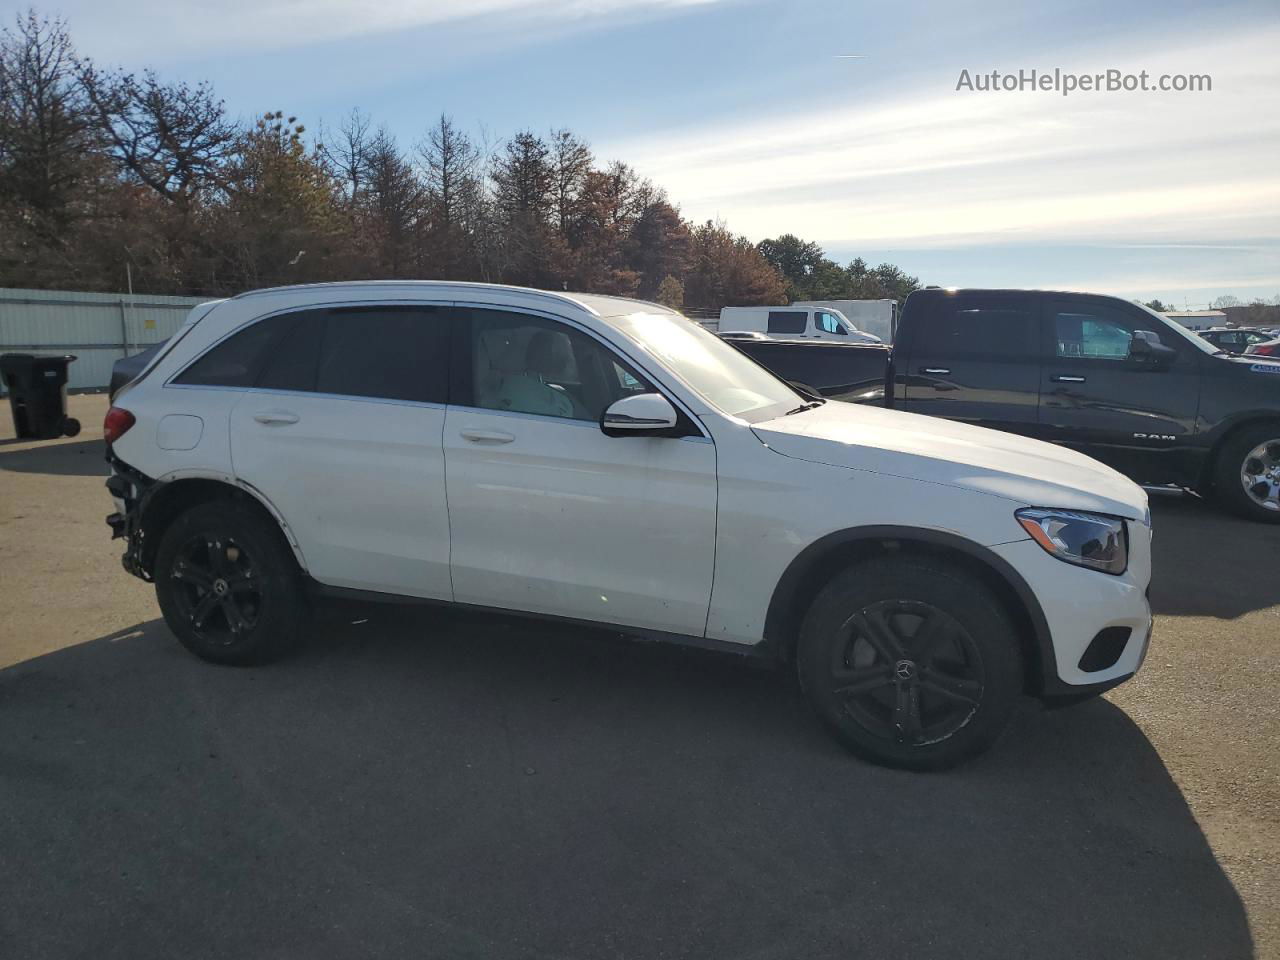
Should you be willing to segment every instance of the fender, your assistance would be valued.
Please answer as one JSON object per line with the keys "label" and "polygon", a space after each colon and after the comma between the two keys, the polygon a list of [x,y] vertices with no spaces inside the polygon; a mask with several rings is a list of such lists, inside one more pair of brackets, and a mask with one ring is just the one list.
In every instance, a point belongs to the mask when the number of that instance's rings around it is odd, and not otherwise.
{"label": "fender", "polygon": [[140,510],[145,510],[146,500],[165,485],[176,481],[188,479],[202,479],[218,481],[246,493],[262,505],[276,522],[284,535],[303,573],[307,573],[309,569],[306,563],[301,547],[287,522],[281,513],[266,495],[252,484],[221,472],[197,468],[176,470],[157,478],[153,487],[148,491]]}
{"label": "fender", "polygon": [[769,642],[780,646],[786,642],[791,616],[791,604],[801,585],[807,581],[810,570],[832,551],[851,544],[879,542],[917,543],[961,553],[981,563],[1004,582],[1024,609],[1031,627],[1037,663],[1032,664],[1037,692],[1048,692],[1058,685],[1051,632],[1042,608],[1033,591],[1014,567],[987,547],[952,533],[937,530],[890,525],[871,525],[841,530],[828,534],[809,544],[792,560],[775,587],[766,615],[765,636]]}

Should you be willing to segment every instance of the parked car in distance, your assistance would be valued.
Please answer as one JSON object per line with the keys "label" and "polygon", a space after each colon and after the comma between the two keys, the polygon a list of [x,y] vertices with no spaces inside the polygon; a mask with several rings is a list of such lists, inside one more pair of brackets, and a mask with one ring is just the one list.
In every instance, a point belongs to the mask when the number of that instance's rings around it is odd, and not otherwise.
{"label": "parked car in distance", "polygon": [[122,387],[139,375],[164,347],[167,340],[146,347],[140,351],[122,358],[113,364],[108,391],[108,398],[112,400]]}
{"label": "parked car in distance", "polygon": [[824,307],[837,310],[862,332],[874,335],[883,343],[891,343],[895,336],[899,307],[898,301],[890,299],[849,300],[837,300],[797,301],[796,306]]}
{"label": "parked car in distance", "polygon": [[1241,354],[1246,353],[1248,347],[1275,339],[1271,335],[1257,330],[1238,328],[1215,328],[1199,332],[1199,336],[1223,351],[1233,354]]}
{"label": "parked car in distance", "polygon": [[1248,356],[1271,357],[1280,359],[1280,337],[1274,338],[1251,344],[1245,349],[1244,353]]}
{"label": "parked car in distance", "polygon": [[[1268,344],[1255,345],[1246,356],[1233,356],[1142,305],[1113,297],[1069,292],[933,288],[913,292],[903,306],[893,350],[885,355],[883,403],[889,407],[1005,430],[1077,449],[1110,465],[1138,482],[1190,487],[1253,520],[1280,523],[1280,363],[1267,361]],[[748,341],[733,344],[789,380],[807,384],[826,397],[876,399],[867,387],[871,354],[833,350],[822,342],[785,354]],[[849,383],[859,384],[856,397],[849,397]]]}
{"label": "parked car in distance", "polygon": [[718,327],[719,333],[758,332],[771,338],[798,340],[812,339],[839,342],[879,343],[881,338],[859,331],[839,310],[799,305],[791,306],[725,307],[721,310]]}
{"label": "parked car in distance", "polygon": [[107,521],[125,543],[124,568],[154,583],[164,618],[183,645],[210,662],[244,664],[277,656],[298,636],[308,591],[450,603],[598,624],[635,635],[780,658],[792,665],[815,712],[842,743],[869,760],[914,769],[944,768],[987,749],[1007,723],[1020,694],[1077,700],[1118,684],[1140,668],[1149,638],[1150,517],[1145,492],[1112,470],[1073,451],[977,427],[803,396],[715,335],[662,306],[617,298],[472,284],[369,282],[264,290],[213,304],[145,373],[120,391],[104,423],[116,511]]}

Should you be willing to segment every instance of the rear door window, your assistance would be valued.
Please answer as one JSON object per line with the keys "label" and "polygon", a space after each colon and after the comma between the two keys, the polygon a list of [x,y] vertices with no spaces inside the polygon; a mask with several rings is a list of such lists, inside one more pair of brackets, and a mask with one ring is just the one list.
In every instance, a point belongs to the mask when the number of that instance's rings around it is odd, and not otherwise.
{"label": "rear door window", "polygon": [[1038,325],[1035,320],[1034,303],[1030,298],[1014,297],[973,297],[957,296],[938,303],[916,347],[926,353],[947,356],[1005,360],[1038,354],[1036,343]]}
{"label": "rear door window", "polygon": [[807,319],[808,315],[806,311],[770,311],[768,315],[767,329],[769,333],[788,334],[802,334],[806,331]]}
{"label": "rear door window", "polygon": [[314,389],[319,393],[415,402],[446,403],[448,398],[449,324],[443,313],[432,307],[374,305],[355,308],[338,308],[326,312]]}

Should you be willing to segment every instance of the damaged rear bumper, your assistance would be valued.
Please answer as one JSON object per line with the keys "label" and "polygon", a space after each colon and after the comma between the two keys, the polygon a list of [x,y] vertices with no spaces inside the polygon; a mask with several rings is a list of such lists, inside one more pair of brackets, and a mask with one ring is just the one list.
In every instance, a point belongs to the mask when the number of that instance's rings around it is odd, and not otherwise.
{"label": "damaged rear bumper", "polygon": [[111,529],[113,539],[122,538],[126,540],[126,547],[121,564],[127,572],[148,582],[153,579],[143,563],[143,542],[145,535],[141,522],[143,510],[151,492],[156,486],[157,482],[110,455],[107,459],[113,470],[105,484],[115,503],[117,509],[105,519]]}

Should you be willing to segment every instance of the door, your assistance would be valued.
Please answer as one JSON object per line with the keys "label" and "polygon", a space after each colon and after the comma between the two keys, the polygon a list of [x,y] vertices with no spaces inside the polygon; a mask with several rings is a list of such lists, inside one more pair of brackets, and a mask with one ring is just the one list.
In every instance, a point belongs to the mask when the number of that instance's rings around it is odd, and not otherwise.
{"label": "door", "polygon": [[[1166,482],[1177,479],[1174,455],[1194,434],[1200,392],[1199,351],[1142,310],[1118,302],[1092,298],[1046,297],[1043,304],[1045,321],[1043,379],[1041,387],[1041,437],[1080,449],[1141,481]],[[1168,362],[1160,363],[1130,357],[1130,346],[1135,334],[1176,351]]]}
{"label": "door", "polygon": [[237,477],[258,489],[276,506],[298,542],[310,574],[324,584],[428,598],[450,599],[449,536],[442,443],[448,375],[449,333],[447,316],[433,307],[373,306],[307,311],[289,316],[292,326],[272,350],[252,389],[244,394],[232,412],[232,458]]}
{"label": "door", "polygon": [[848,331],[844,323],[834,314],[825,310],[814,310],[813,317],[814,335],[821,339],[841,339],[848,341]]}
{"label": "door", "polygon": [[715,446],[706,437],[606,437],[598,425],[606,405],[630,393],[654,390],[644,377],[602,342],[569,324],[522,313],[477,309],[463,311],[456,332],[454,397],[446,416],[444,442],[451,531],[453,587],[457,601],[700,636],[704,634],[712,582],[716,518]]}
{"label": "door", "polygon": [[1040,320],[1034,296],[1020,293],[987,292],[939,297],[929,303],[918,325],[911,329],[909,342],[900,346],[907,357],[898,375],[902,384],[900,409],[1027,434],[1035,433],[1040,383],[1039,332]]}

